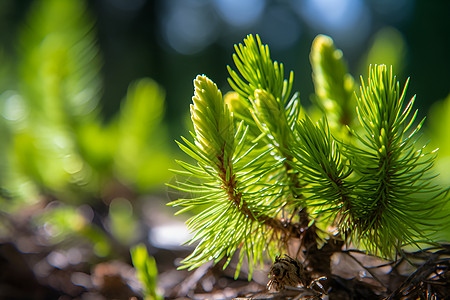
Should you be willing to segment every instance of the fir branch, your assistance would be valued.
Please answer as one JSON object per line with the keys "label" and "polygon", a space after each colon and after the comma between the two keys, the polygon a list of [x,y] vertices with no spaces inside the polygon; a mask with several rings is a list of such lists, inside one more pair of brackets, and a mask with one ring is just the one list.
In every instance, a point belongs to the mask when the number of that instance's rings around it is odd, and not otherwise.
{"label": "fir branch", "polygon": [[[293,158],[291,151],[293,138],[292,129],[300,115],[300,105],[297,93],[289,100],[293,82],[293,72],[291,71],[288,79],[284,79],[284,68],[283,64],[271,60],[268,45],[263,45],[258,35],[254,39],[253,35],[248,35],[243,44],[235,45],[236,54],[232,56],[241,77],[228,66],[230,76],[229,83],[239,96],[238,98],[243,104],[242,106],[250,110],[253,120],[245,119],[249,125],[259,128],[260,136],[267,138],[266,143],[274,146],[274,158],[278,161],[284,161],[283,168],[276,173],[284,172],[288,175],[284,177],[294,198],[301,198],[301,195],[294,193],[302,184],[291,166]],[[238,116],[247,116],[244,112]]]}
{"label": "fir branch", "polygon": [[263,45],[258,34],[255,41],[254,35],[248,35],[243,44],[235,45],[236,54],[233,54],[233,59],[238,70],[243,78],[242,78],[234,71],[229,66],[227,67],[231,77],[229,80],[230,86],[245,99],[252,97],[256,89],[261,89],[265,90],[272,95],[281,103],[286,103],[291,92],[293,81],[293,72],[291,71],[289,76],[289,80],[284,79],[284,67],[282,63],[272,62],[268,45]]}
{"label": "fir branch", "polygon": [[16,135],[13,152],[18,165],[19,172],[36,183],[41,188],[59,192],[66,198],[76,188],[86,190],[95,180],[89,165],[84,162],[82,150],[78,149],[79,131],[98,116],[98,103],[100,99],[101,82],[100,77],[101,62],[93,28],[94,22],[87,9],[87,5],[84,1],[74,0],[61,1],[55,0],[44,0],[42,1],[33,1],[30,13],[26,19],[28,26],[24,26],[19,36],[21,54],[19,68],[19,91],[27,114],[21,129],[21,134]]}
{"label": "fir branch", "polygon": [[[197,160],[197,167],[184,162],[178,162],[184,170],[178,173],[202,179],[201,183],[190,181],[177,183],[175,188],[192,193],[195,196],[191,199],[179,199],[168,204],[184,207],[181,212],[199,207],[203,208],[202,212],[190,219],[187,226],[196,233],[189,243],[199,242],[194,252],[183,261],[184,267],[195,268],[210,260],[217,262],[223,258],[228,256],[228,264],[235,251],[240,248],[239,263],[236,273],[237,277],[245,255],[246,254],[250,266],[262,261],[264,251],[271,255],[279,250],[280,235],[290,229],[274,218],[280,209],[281,186],[268,184],[261,180],[275,165],[266,165],[264,158],[273,149],[269,149],[255,157],[249,155],[254,147],[244,146],[249,142],[246,137],[248,130],[242,123],[235,130],[233,118],[216,85],[205,76],[198,76],[194,82],[195,90],[191,112],[195,131],[192,135],[194,139],[194,144],[183,138],[185,145],[178,143],[184,152]],[[251,266],[249,277],[253,274]]]}
{"label": "fir branch", "polygon": [[271,136],[275,147],[279,148],[282,152],[286,152],[289,146],[288,143],[290,140],[290,131],[286,114],[285,113],[285,109],[279,106],[273,95],[264,90],[258,89],[254,93],[254,100],[251,99],[253,107],[252,114],[257,125],[262,133],[266,133]]}
{"label": "fir branch", "polygon": [[[305,264],[316,271],[329,275],[331,254],[340,250],[344,242],[365,246],[372,253],[390,257],[404,245],[431,241],[426,238],[427,230],[437,229],[431,222],[434,214],[448,192],[433,184],[431,172],[435,155],[423,148],[417,149],[417,134],[423,122],[414,123],[417,112],[411,113],[415,96],[405,105],[406,85],[402,92],[391,71],[384,66],[371,67],[367,86],[363,79],[356,112],[360,125],[347,126],[352,134],[339,139],[341,127],[329,126],[327,115],[315,124],[307,115],[300,120],[300,104],[296,93],[288,102],[293,76],[288,80],[283,79],[283,66],[270,59],[268,48],[250,34],[236,49],[234,59],[241,76],[228,67],[231,77],[228,82],[236,90],[224,99],[215,84],[203,75],[194,80],[195,90],[191,112],[194,125],[193,142],[183,138],[180,148],[198,162],[194,165],[179,161],[181,170],[174,172],[192,178],[184,182],[177,182],[175,188],[193,194],[192,198],[173,201],[170,205],[181,207],[180,212],[198,208],[201,212],[189,219],[188,226],[195,233],[190,243],[198,242],[195,251],[183,261],[185,268],[195,268],[210,260],[218,261],[227,256],[228,262],[240,248],[237,275],[246,255],[252,272],[252,266],[263,259],[263,252],[272,255],[288,244],[290,239],[298,238],[306,256]],[[317,92],[324,102],[329,100],[345,108],[338,118],[341,125],[349,124],[342,119],[352,100],[348,93],[352,88],[340,50],[335,49],[330,38],[318,38],[311,55]],[[344,241],[331,238],[319,249],[320,228],[327,219],[338,226]],[[291,222],[298,212],[299,223]],[[290,221],[277,218],[288,214]],[[310,224],[311,212],[316,219]]]}
{"label": "fir branch", "polygon": [[337,130],[346,129],[341,126],[351,125],[355,115],[354,108],[355,101],[354,96],[355,85],[353,77],[348,72],[347,65],[343,57],[342,51],[336,48],[333,41],[330,37],[323,35],[318,35],[313,42],[310,55],[310,59],[313,72],[313,79],[315,90],[315,96],[316,103],[326,115],[331,127],[336,130],[336,134],[341,134]]}
{"label": "fir branch", "polygon": [[[236,53],[232,55],[236,66],[242,78],[229,66],[227,67],[231,77],[228,80],[230,85],[238,94],[243,106],[248,108],[251,112],[254,120],[254,124],[250,120],[249,125],[255,125],[259,128],[261,133],[268,135],[270,139],[275,145],[282,157],[288,156],[288,144],[290,140],[290,129],[299,115],[298,96],[294,96],[289,103],[287,102],[291,92],[293,81],[293,73],[291,70],[289,79],[284,79],[284,66],[276,61],[272,62],[268,46],[262,44],[258,35],[256,35],[256,41],[253,35],[248,35],[243,44],[235,45]],[[288,110],[284,107],[288,105]]]}
{"label": "fir branch", "polygon": [[101,83],[100,76],[101,62],[93,28],[94,22],[87,10],[87,5],[82,1],[71,0],[62,2],[56,0],[36,1],[28,19],[28,23],[21,35],[21,44],[24,57],[21,67],[21,75],[24,81],[23,85],[26,96],[30,98],[30,107],[40,117],[61,123],[71,123],[78,126],[87,117],[91,117],[97,113],[96,109],[100,99]]}
{"label": "fir branch", "polygon": [[307,196],[305,202],[308,207],[312,208],[315,215],[326,215],[331,216],[334,222],[342,223],[351,205],[351,192],[353,188],[351,184],[347,179],[353,171],[347,166],[338,143],[333,140],[327,120],[323,119],[314,124],[307,115],[305,118],[297,123],[296,129],[297,137],[297,144],[293,151],[297,162],[295,168],[302,174],[302,178],[306,184],[303,190]]}
{"label": "fir branch", "polygon": [[354,132],[362,146],[349,146],[346,153],[350,158],[354,171],[361,177],[356,183],[355,197],[352,207],[352,220],[347,226],[356,226],[356,235],[370,251],[389,257],[405,243],[415,243],[419,239],[426,239],[422,231],[421,225],[428,226],[435,209],[441,202],[441,196],[439,187],[430,183],[429,171],[433,164],[435,156],[423,148],[416,150],[415,145],[417,141],[416,134],[422,125],[423,120],[410,132],[410,128],[414,121],[417,111],[410,116],[415,97],[411,99],[403,110],[408,80],[402,92],[392,72],[384,65],[369,68],[369,77],[367,86],[362,78],[361,94],[357,101],[357,112],[359,120],[365,131],[363,136],[358,135]]}

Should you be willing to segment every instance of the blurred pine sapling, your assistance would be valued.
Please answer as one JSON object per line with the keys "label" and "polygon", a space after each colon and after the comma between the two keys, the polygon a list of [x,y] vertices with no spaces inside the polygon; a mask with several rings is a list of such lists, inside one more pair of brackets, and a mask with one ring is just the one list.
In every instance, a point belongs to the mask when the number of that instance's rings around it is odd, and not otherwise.
{"label": "blurred pine sapling", "polygon": [[158,272],[155,260],[152,256],[149,256],[146,246],[144,244],[140,244],[130,249],[130,253],[133,264],[136,270],[136,277],[141,283],[143,287],[144,292],[143,293],[145,300],[159,300],[164,298],[157,292],[157,278]]}
{"label": "blurred pine sapling", "polygon": [[[370,65],[368,78],[361,78],[360,89],[349,73],[341,51],[335,47],[331,38],[323,35],[316,36],[310,54],[315,90],[313,98],[315,107],[309,110],[321,111],[323,117],[315,118],[300,103],[298,93],[291,94],[294,76],[292,70],[286,78],[283,64],[271,59],[268,45],[263,44],[258,36],[248,35],[242,44],[236,45],[233,57],[235,68],[228,66],[229,84],[233,90],[224,96],[215,83],[205,75],[199,76],[194,80],[194,93],[191,114],[194,129],[189,138],[183,137],[178,143],[181,149],[197,163],[177,162],[181,168],[173,172],[186,176],[173,186],[193,196],[168,203],[180,209],[179,214],[191,210],[196,212],[187,223],[194,236],[188,243],[198,243],[193,253],[183,260],[182,268],[195,268],[211,260],[218,262],[226,257],[225,268],[236,253],[238,259],[237,276],[244,261],[248,261],[250,279],[254,265],[262,263],[265,257],[273,258],[279,254],[303,255],[306,266],[329,275],[331,253],[351,244],[388,259],[402,253],[404,247],[435,243],[430,234],[443,228],[435,219],[447,198],[448,187],[440,187],[434,179],[433,165],[435,158],[434,150],[419,143],[418,139],[423,120],[416,121],[417,111],[413,110],[415,98],[407,99],[406,92],[408,81],[402,86],[397,80],[392,68],[385,65]],[[293,241],[299,242],[296,252],[292,253]]]}
{"label": "blurred pine sapling", "polygon": [[[168,151],[167,134],[163,120],[164,110],[164,92],[156,82],[149,78],[143,78],[131,83],[121,104],[120,110],[109,121],[103,118],[100,104],[103,86],[101,70],[102,64],[101,52],[96,40],[95,22],[84,0],[39,0],[33,2],[18,36],[17,56],[0,58],[8,62],[12,71],[8,74],[0,73],[8,78],[0,78],[0,131],[2,138],[0,149],[0,204],[0,226],[15,222],[15,214],[20,214],[26,207],[38,204],[44,208],[50,201],[54,204],[40,210],[32,210],[35,214],[30,222],[31,227],[47,226],[53,229],[49,235],[49,243],[59,244],[77,237],[88,242],[97,256],[106,256],[113,251],[112,240],[126,247],[138,239],[136,216],[133,212],[132,201],[139,196],[161,187],[169,176],[168,166],[170,161]],[[86,207],[94,213],[92,207],[108,215],[104,218],[108,228],[92,223],[92,218],[83,216]]]}
{"label": "blurred pine sapling", "polygon": [[[34,1],[18,40],[20,52],[17,57],[17,69],[14,84],[1,94],[1,112],[7,138],[2,147],[4,154],[2,164],[4,171],[1,177],[2,185],[11,197],[29,200],[37,198],[36,194],[52,195],[61,200],[72,203],[85,203],[102,196],[103,189],[112,182],[120,182],[138,193],[146,192],[159,185],[168,178],[167,134],[162,120],[164,112],[164,93],[157,83],[148,78],[137,80],[130,85],[119,112],[108,121],[104,120],[101,112],[100,101],[103,87],[101,70],[102,62],[101,53],[96,41],[95,23],[84,1],[72,0],[65,1],[49,0]],[[155,168],[158,172],[147,172]]]}

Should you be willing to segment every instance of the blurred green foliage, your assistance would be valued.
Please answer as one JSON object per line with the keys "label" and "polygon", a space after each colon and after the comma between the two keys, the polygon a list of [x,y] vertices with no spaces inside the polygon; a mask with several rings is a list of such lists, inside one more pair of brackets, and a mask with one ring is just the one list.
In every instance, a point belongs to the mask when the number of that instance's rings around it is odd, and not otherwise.
{"label": "blurred green foliage", "polygon": [[366,75],[367,69],[367,65],[372,64],[383,64],[395,66],[396,72],[400,74],[404,72],[407,55],[407,45],[404,36],[396,29],[392,27],[382,27],[373,37],[371,43],[362,59],[361,58],[359,69],[360,74]]}
{"label": "blurred green foliage", "polygon": [[157,293],[157,275],[158,273],[155,260],[152,256],[149,256],[146,246],[142,244],[139,244],[131,249],[130,252],[133,264],[137,271],[137,276],[138,280],[142,283],[144,291],[144,300],[156,300],[163,299],[163,297]]}
{"label": "blurred green foliage", "polygon": [[[450,185],[450,136],[449,132],[450,126],[450,93],[446,98],[433,104],[429,113],[428,124],[425,137],[430,143],[432,148],[438,149],[435,165],[436,170],[439,175],[436,179],[441,185],[446,186]],[[450,241],[450,215],[444,215],[444,219],[439,219],[436,221],[446,225],[444,230],[436,234],[439,239],[446,241]],[[445,211],[450,211],[450,201],[446,203]]]}
{"label": "blurred green foliage", "polygon": [[34,222],[36,226],[42,227],[49,238],[51,243],[69,247],[73,246],[77,243],[77,239],[80,238],[91,244],[94,254],[99,257],[104,257],[111,254],[111,246],[110,242],[103,232],[97,227],[91,225],[89,221],[81,214],[79,209],[75,209],[73,206],[62,205],[57,207],[47,210],[35,218]]}
{"label": "blurred green foliage", "polygon": [[429,138],[433,148],[439,148],[436,165],[436,167],[440,175],[438,178],[444,185],[450,183],[450,136],[449,132],[450,126],[450,93],[446,98],[441,101],[435,103],[430,110],[428,124],[427,137]]}
{"label": "blurred green foliage", "polygon": [[123,198],[114,198],[109,207],[109,224],[111,233],[120,241],[128,245],[136,241],[136,237],[135,232],[137,232],[138,228],[137,220],[133,214],[133,206],[127,199]]}
{"label": "blurred green foliage", "polygon": [[345,126],[350,125],[355,125],[356,121],[354,114],[355,101],[354,94],[356,85],[352,76],[349,74],[346,62],[343,58],[343,54],[340,49],[336,49],[332,39],[327,36],[321,35],[314,40],[310,57],[311,64],[313,72],[313,78],[315,89],[315,94],[313,97],[317,106],[321,111],[319,119],[323,114],[327,115],[328,121],[331,128],[341,133],[343,137],[347,134]]}
{"label": "blurred green foliage", "polygon": [[160,189],[169,176],[168,166],[170,160],[166,127],[163,121],[164,109],[164,93],[157,83],[148,78],[137,80],[130,85],[119,112],[108,122],[104,121],[99,103],[102,91],[101,60],[100,50],[96,42],[95,24],[84,1],[74,0],[41,0],[34,3],[18,38],[17,61],[2,54],[0,58],[13,72],[1,72],[0,118],[0,132],[2,139],[0,150],[0,183],[2,192],[1,211],[7,214],[19,213],[28,205],[40,203],[46,204],[55,200],[64,204],[46,209],[35,218],[35,225],[54,228],[49,233],[53,242],[60,243],[69,236],[80,236],[92,243],[95,253],[100,256],[108,255],[111,249],[103,230],[81,215],[78,208],[85,203],[95,208],[111,205],[109,209],[108,228],[114,238],[126,245],[132,242],[136,224],[136,217],[133,213],[132,201],[140,195]]}

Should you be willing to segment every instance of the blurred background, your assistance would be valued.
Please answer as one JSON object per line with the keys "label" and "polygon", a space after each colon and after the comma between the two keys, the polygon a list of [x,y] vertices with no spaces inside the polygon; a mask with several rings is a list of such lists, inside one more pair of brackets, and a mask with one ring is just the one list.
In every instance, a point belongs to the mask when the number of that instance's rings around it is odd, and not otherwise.
{"label": "blurred background", "polygon": [[[355,78],[367,74],[369,64],[392,64],[401,84],[410,76],[409,95],[417,94],[416,106],[420,117],[428,116],[424,137],[441,150],[438,159],[439,182],[447,187],[450,182],[450,55],[450,2],[417,0],[89,0],[1,0],[0,5],[0,169],[0,297],[20,292],[31,295],[37,291],[20,290],[20,281],[26,278],[43,287],[41,292],[75,296],[90,288],[102,289],[106,283],[103,279],[109,271],[127,267],[131,262],[128,249],[143,241],[155,257],[161,274],[171,271],[177,258],[184,256],[189,247],[179,245],[188,238],[183,222],[185,217],[173,217],[174,209],[164,206],[181,195],[164,184],[175,180],[168,170],[175,167],[175,159],[184,158],[173,140],[189,135],[189,106],[193,92],[192,82],[197,74],[206,74],[226,93],[228,89],[226,65],[232,65],[233,45],[239,43],[248,33],[259,34],[263,42],[270,45],[272,59],[283,62],[286,70],[295,71],[294,90],[299,91],[302,104],[308,107],[313,89],[309,56],[312,40],[319,33],[330,35],[343,53]],[[113,260],[129,264],[107,265],[106,270],[94,267]],[[13,271],[16,264],[23,264],[24,271]],[[167,291],[177,282],[165,281]]]}
{"label": "blurred background", "polygon": [[[305,103],[313,89],[308,57],[312,39],[319,33],[330,35],[343,51],[352,73],[356,77],[367,71],[367,63],[395,63],[394,71],[403,82],[407,76],[411,76],[411,88],[418,96],[418,105],[428,108],[430,104],[447,96],[450,73],[450,59],[447,54],[450,48],[450,21],[446,17],[450,9],[449,1],[389,0],[254,0],[92,0],[87,2],[89,12],[95,20],[95,32],[102,58],[101,75],[103,79],[102,112],[108,117],[118,110],[129,83],[137,78],[148,76],[157,81],[166,91],[167,111],[166,117],[170,121],[172,131],[182,132],[179,116],[186,114],[192,91],[192,80],[199,72],[211,77],[223,90],[228,91],[226,65],[232,63],[233,45],[240,42],[249,33],[259,33],[263,42],[270,45],[273,58],[284,63],[287,70],[294,70],[296,77],[295,83]],[[17,37],[34,2],[23,0],[19,1],[3,0],[0,9],[2,26],[0,37],[4,50],[13,55],[17,49]]]}

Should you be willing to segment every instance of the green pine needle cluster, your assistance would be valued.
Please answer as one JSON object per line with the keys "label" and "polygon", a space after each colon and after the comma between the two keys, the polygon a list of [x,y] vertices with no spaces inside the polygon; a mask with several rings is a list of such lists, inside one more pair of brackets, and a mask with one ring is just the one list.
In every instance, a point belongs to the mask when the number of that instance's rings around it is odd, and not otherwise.
{"label": "green pine needle cluster", "polygon": [[[241,122],[236,124],[228,107],[224,102],[221,93],[213,82],[204,76],[197,76],[194,82],[195,90],[191,112],[195,131],[192,135],[194,139],[193,143],[184,138],[185,144],[179,143],[182,150],[197,161],[197,165],[192,165],[182,161],[178,161],[183,170],[174,172],[189,178],[184,182],[178,182],[176,188],[195,195],[190,199],[180,199],[171,203],[171,205],[184,207],[179,213],[200,207],[203,211],[190,219],[187,226],[196,233],[190,243],[199,241],[196,250],[183,261],[186,267],[195,268],[211,260],[218,261],[225,257],[229,257],[228,264],[236,249],[242,248],[239,259],[241,265],[245,254],[251,262],[250,266],[261,260],[264,250],[273,251],[273,245],[266,239],[278,230],[279,225],[273,223],[272,219],[280,209],[279,194],[280,187],[266,183],[261,179],[274,166],[265,164],[264,157],[269,155],[270,148],[253,158],[249,154],[253,149],[248,144],[247,134],[248,128]],[[200,183],[193,178],[201,179]]]}
{"label": "green pine needle cluster", "polygon": [[261,41],[258,35],[254,39],[253,35],[248,35],[243,44],[235,45],[236,54],[233,55],[233,59],[238,70],[242,77],[242,79],[236,72],[232,70],[230,66],[227,67],[231,77],[229,80],[230,86],[245,99],[252,97],[255,90],[260,89],[267,91],[270,94],[279,99],[278,101],[286,102],[292,89],[293,79],[294,76],[291,70],[289,80],[284,79],[284,66],[276,61],[272,63],[268,45],[262,45]]}
{"label": "green pine needle cluster", "polygon": [[[306,210],[319,228],[335,227],[346,243],[361,246],[373,253],[389,258],[401,251],[404,245],[431,241],[427,236],[427,230],[437,230],[432,221],[434,213],[443,202],[448,192],[434,183],[431,170],[435,156],[423,147],[418,147],[417,134],[424,121],[415,126],[416,111],[411,115],[415,97],[406,103],[406,85],[402,91],[391,69],[383,65],[370,67],[368,80],[361,79],[360,95],[355,93],[355,83],[349,74],[341,51],[335,47],[331,38],[321,35],[314,40],[311,55],[316,103],[324,114],[317,122],[301,107],[297,92],[290,98],[293,80],[293,72],[285,80],[283,65],[271,60],[268,46],[262,44],[260,38],[248,35],[243,44],[235,46],[236,52],[233,56],[237,71],[228,66],[230,77],[229,82],[234,91],[224,97],[214,83],[205,76],[198,76],[194,82],[195,88],[191,113],[194,126],[193,142],[183,138],[184,143],[178,143],[182,150],[198,162],[194,164],[178,161],[183,170],[175,172],[186,177],[186,181],[180,181],[174,187],[191,194],[192,198],[173,201],[170,205],[183,207],[179,212],[190,210],[201,211],[187,222],[194,235],[190,243],[198,242],[195,251],[183,261],[184,267],[195,268],[211,260],[217,262],[225,257],[229,260],[240,248],[237,275],[246,255],[251,270],[255,263],[262,262],[264,253],[270,256],[283,251],[291,239],[300,238],[304,232],[298,212]],[[333,237],[329,234],[323,242]]]}
{"label": "green pine needle cluster", "polygon": [[328,121],[333,129],[338,130],[343,130],[342,125],[353,125],[355,111],[354,108],[355,104],[354,93],[356,86],[353,78],[348,72],[347,65],[343,58],[343,54],[341,50],[335,48],[333,41],[329,36],[319,35],[313,42],[310,57],[311,64],[313,72],[313,77],[315,92],[313,99],[319,108],[327,117]]}
{"label": "green pine needle cluster", "polygon": [[315,124],[307,115],[305,118],[297,123],[296,128],[297,137],[295,147],[292,149],[295,157],[295,168],[300,173],[305,184],[301,191],[307,195],[306,203],[310,208],[319,207],[318,214],[323,214],[333,212],[333,216],[337,215],[339,211],[344,211],[348,210],[351,185],[346,181],[352,172],[351,168],[346,163],[347,161],[343,155],[340,144],[333,139],[326,119],[322,119]]}
{"label": "green pine needle cluster", "polygon": [[299,108],[297,96],[293,97],[291,101],[288,103],[293,83],[293,72],[291,71],[288,79],[284,79],[284,68],[283,64],[271,60],[268,45],[262,45],[259,36],[254,37],[250,35],[244,40],[244,44],[235,45],[236,54],[233,55],[233,59],[241,76],[229,66],[227,67],[230,75],[228,82],[239,96],[239,100],[243,106],[248,108],[252,116],[252,120],[246,119],[248,125],[257,127],[260,133],[267,136],[284,157],[287,153],[287,147],[291,139],[290,134],[290,127],[294,124],[299,113]]}
{"label": "green pine needle cluster", "polygon": [[390,254],[393,246],[398,249],[405,243],[413,243],[419,238],[425,239],[420,225],[427,225],[433,217],[433,209],[440,204],[440,187],[432,183],[433,176],[428,172],[432,167],[435,158],[434,151],[428,152],[424,147],[416,148],[417,134],[423,123],[424,119],[417,125],[413,125],[418,110],[411,115],[412,107],[415,100],[415,96],[405,105],[407,83],[402,91],[391,69],[383,65],[369,68],[369,76],[367,84],[361,79],[362,84],[356,107],[359,121],[364,129],[362,135],[354,134],[361,143],[361,147],[348,147],[347,155],[351,157],[353,170],[359,176],[354,189],[355,198],[353,202],[352,223],[356,226],[357,234],[370,241],[369,248],[373,250],[380,249],[382,254]]}

